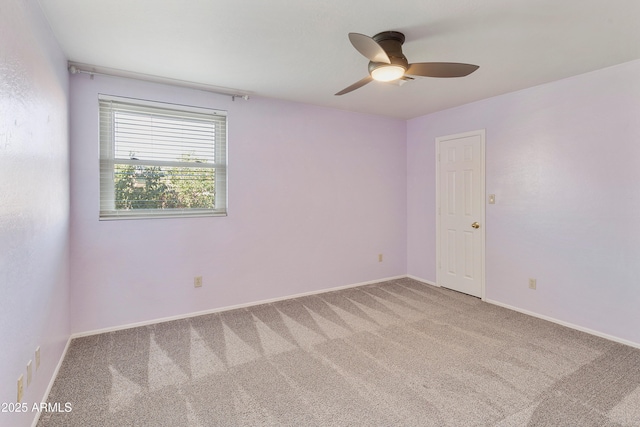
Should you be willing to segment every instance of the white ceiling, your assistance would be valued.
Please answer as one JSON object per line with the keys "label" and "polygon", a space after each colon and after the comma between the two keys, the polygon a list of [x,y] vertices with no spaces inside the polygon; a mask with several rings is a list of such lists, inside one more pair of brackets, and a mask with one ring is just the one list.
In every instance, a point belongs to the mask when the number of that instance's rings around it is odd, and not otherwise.
{"label": "white ceiling", "polygon": [[[70,61],[241,90],[255,95],[406,119],[640,58],[640,0],[267,0],[38,0],[61,46]],[[367,75],[368,61],[351,46],[347,34],[352,31],[372,35],[385,30],[401,31],[407,36],[403,49],[410,62],[465,62],[479,65],[480,69],[467,77],[455,79],[419,78],[402,86],[374,82],[339,98],[333,94]]]}

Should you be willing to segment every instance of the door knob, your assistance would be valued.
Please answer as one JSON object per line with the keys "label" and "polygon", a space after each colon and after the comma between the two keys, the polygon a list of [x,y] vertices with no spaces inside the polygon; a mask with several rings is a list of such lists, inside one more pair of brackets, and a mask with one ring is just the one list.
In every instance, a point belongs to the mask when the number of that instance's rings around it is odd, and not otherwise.
{"label": "door knob", "polygon": [[471,225],[472,228],[476,229],[480,228],[480,224],[477,222],[473,222]]}

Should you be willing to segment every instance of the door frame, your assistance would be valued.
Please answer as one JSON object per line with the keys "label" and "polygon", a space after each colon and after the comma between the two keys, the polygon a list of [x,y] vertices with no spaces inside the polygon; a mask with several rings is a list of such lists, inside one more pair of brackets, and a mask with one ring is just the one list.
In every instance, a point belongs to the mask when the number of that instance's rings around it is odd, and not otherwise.
{"label": "door frame", "polygon": [[441,246],[441,215],[440,196],[441,192],[440,171],[440,144],[445,141],[472,136],[480,136],[481,144],[480,150],[481,152],[481,178],[480,182],[481,190],[481,212],[480,217],[481,225],[480,229],[482,242],[481,247],[481,271],[480,275],[481,285],[481,300],[485,301],[485,269],[486,235],[486,191],[485,184],[486,174],[485,157],[486,144],[485,146],[486,132],[485,128],[473,131],[443,136],[435,138],[436,152],[435,162],[436,164],[436,189],[435,193],[436,201],[436,285],[441,288],[441,267],[442,263],[440,250]]}

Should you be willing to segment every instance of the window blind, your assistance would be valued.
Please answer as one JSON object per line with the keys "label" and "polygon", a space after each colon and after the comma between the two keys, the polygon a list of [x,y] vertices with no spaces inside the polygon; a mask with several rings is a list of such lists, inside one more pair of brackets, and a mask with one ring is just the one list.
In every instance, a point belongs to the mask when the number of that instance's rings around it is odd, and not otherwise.
{"label": "window blind", "polygon": [[226,215],[226,177],[227,117],[224,111],[166,104],[101,95],[99,99],[100,121],[100,219],[217,215]]}

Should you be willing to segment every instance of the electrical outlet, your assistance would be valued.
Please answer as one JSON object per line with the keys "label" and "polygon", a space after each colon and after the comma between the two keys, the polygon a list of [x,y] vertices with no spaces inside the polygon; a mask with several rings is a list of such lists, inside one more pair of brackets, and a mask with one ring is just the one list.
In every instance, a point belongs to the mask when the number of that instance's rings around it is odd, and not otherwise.
{"label": "electrical outlet", "polygon": [[196,276],[194,279],[194,287],[198,288],[201,287],[202,287],[202,276]]}
{"label": "electrical outlet", "polygon": [[530,278],[529,281],[529,288],[533,290],[535,290],[537,286],[536,279],[534,278]]}
{"label": "electrical outlet", "polygon": [[378,260],[379,262],[383,262],[383,254],[379,254],[378,256]]}
{"label": "electrical outlet", "polygon": [[23,395],[23,375],[20,375],[20,376],[17,383],[17,403],[19,403],[22,401]]}
{"label": "electrical outlet", "polygon": [[32,377],[32,361],[30,360],[27,364],[27,377],[26,384],[28,388],[31,383]]}
{"label": "electrical outlet", "polygon": [[38,346],[35,351],[35,361],[36,371],[39,369],[40,365],[40,346]]}

